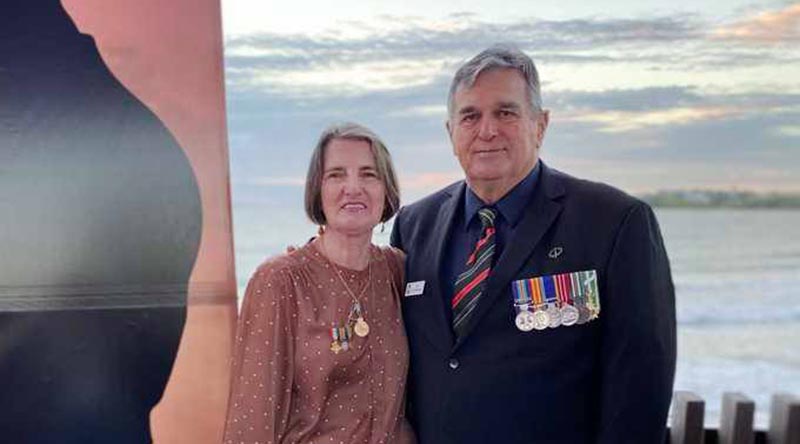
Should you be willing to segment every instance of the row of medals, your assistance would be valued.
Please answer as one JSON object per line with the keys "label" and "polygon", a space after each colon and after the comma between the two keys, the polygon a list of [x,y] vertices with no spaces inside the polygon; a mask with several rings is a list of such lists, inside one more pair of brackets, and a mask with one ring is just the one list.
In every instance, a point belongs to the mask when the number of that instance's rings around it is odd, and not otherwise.
{"label": "row of medals", "polygon": [[560,306],[555,303],[536,305],[531,312],[529,304],[515,305],[517,312],[515,319],[515,323],[518,329],[522,331],[527,332],[534,330],[544,330],[548,328],[556,328],[560,326],[569,326],[577,324],[581,324],[598,317],[598,310],[591,306],[580,304],[577,307],[569,303],[561,303]]}
{"label": "row of medals", "polygon": [[345,327],[335,327],[331,328],[331,336],[332,342],[330,347],[331,351],[337,354],[342,351],[348,351],[350,347],[350,341],[354,333],[359,337],[364,338],[369,334],[370,330],[369,324],[364,319],[360,303],[355,302],[352,307]]}

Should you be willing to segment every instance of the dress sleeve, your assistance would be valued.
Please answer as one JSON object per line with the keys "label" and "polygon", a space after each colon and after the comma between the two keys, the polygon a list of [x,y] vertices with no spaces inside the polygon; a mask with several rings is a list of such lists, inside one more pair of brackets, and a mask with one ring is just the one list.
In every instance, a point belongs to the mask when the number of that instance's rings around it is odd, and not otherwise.
{"label": "dress sleeve", "polygon": [[290,409],[294,367],[295,301],[287,270],[282,270],[268,263],[261,266],[248,284],[238,323],[231,372],[231,385],[223,443],[280,443],[287,428]]}

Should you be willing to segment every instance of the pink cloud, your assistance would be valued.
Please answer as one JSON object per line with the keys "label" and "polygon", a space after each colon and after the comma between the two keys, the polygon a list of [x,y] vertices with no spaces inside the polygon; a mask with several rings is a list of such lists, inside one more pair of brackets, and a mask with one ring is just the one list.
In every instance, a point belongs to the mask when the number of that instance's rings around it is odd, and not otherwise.
{"label": "pink cloud", "polygon": [[729,25],[719,28],[712,34],[716,38],[741,40],[762,43],[776,43],[800,41],[800,4],[795,4],[780,10],[765,12]]}
{"label": "pink cloud", "polygon": [[431,191],[448,185],[463,178],[464,176],[462,171],[459,170],[455,171],[431,172],[412,174],[401,178],[401,190],[424,190]]}

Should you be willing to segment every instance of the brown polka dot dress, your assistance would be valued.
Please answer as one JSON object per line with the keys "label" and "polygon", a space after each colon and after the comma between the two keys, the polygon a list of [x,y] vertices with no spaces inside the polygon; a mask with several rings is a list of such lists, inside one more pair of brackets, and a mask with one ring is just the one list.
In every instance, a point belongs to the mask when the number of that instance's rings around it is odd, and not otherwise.
{"label": "brown polka dot dress", "polygon": [[[371,264],[367,270],[357,271],[332,264],[310,243],[296,251],[270,259],[260,266],[248,284],[238,326],[232,366],[232,380],[224,442],[229,444],[250,443],[344,443],[414,443],[414,436],[404,416],[406,374],[408,370],[408,351],[399,303],[403,267],[401,253],[390,247],[371,247]],[[333,327],[345,327],[354,300],[341,281],[340,276],[356,296],[365,291],[360,298],[363,316],[370,328],[367,337],[352,336],[346,349],[335,354],[331,349]]]}

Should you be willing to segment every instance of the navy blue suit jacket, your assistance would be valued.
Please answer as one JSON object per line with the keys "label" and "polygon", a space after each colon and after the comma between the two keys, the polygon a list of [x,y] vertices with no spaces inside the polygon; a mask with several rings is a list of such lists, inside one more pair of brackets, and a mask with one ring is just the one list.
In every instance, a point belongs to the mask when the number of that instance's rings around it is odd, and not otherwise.
{"label": "navy blue suit jacket", "polygon": [[[423,294],[403,297],[403,312],[411,353],[407,412],[422,444],[473,443],[664,443],[666,419],[671,397],[676,355],[674,292],[668,260],[655,217],[649,205],[608,186],[574,178],[542,165],[541,177],[532,199],[492,271],[482,297],[466,328],[467,333],[456,342],[446,315],[440,273],[451,225],[464,200],[465,182],[459,182],[400,210],[394,224],[391,243],[407,253],[406,282],[425,281]],[[515,327],[511,284],[512,280],[583,270],[597,270],[601,310],[598,318],[584,324],[524,333]],[[547,253],[560,246],[563,253],[553,258]]]}

